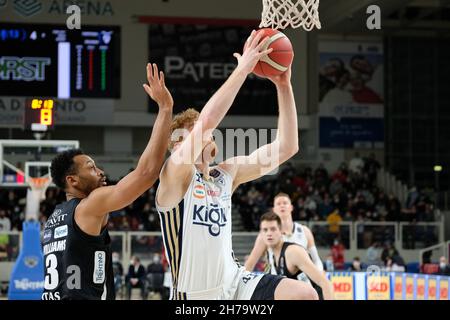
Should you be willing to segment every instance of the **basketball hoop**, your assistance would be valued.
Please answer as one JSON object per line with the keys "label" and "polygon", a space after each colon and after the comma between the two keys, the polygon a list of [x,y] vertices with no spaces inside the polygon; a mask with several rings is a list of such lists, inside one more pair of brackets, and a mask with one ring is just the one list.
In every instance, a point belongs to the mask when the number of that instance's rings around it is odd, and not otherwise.
{"label": "basketball hoop", "polygon": [[41,177],[28,177],[28,183],[30,187],[34,194],[35,194],[40,198],[38,199],[44,200],[45,198],[45,193],[47,189],[50,185],[52,181],[52,179],[48,176],[45,176]]}
{"label": "basketball hoop", "polygon": [[261,21],[259,28],[266,27],[274,29],[284,29],[290,26],[293,28],[303,27],[306,31],[310,31],[315,27],[319,29],[322,27],[319,18],[319,0],[263,0],[263,8]]}
{"label": "basketball hoop", "polygon": [[39,210],[41,201],[45,200],[46,196],[46,190],[51,185],[52,179],[48,176],[36,177],[27,177],[27,181],[30,188],[27,190],[26,205],[25,216],[26,220],[39,220]]}

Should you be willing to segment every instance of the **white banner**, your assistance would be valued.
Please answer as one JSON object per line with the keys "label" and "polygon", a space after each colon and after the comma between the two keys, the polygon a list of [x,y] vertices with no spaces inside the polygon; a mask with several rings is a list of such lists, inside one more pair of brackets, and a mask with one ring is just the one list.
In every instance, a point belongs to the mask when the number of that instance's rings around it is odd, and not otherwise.
{"label": "white banner", "polygon": [[320,116],[325,117],[333,117],[339,120],[342,118],[384,118],[384,105],[380,104],[357,104],[353,103],[345,104],[334,104],[322,103],[320,106]]}

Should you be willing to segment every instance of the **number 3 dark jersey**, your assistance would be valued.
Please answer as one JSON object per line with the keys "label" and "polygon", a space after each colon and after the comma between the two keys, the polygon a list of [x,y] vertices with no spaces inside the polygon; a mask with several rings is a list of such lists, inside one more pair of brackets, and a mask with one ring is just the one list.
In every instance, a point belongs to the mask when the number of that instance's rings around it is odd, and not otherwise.
{"label": "number 3 dark jersey", "polygon": [[74,212],[81,199],[74,198],[57,206],[52,214],[48,219],[45,226],[42,240],[45,270],[44,292],[42,296],[42,300],[86,299],[93,300],[115,300],[111,251],[111,240],[106,226],[99,236],[92,236],[85,233],[79,228],[74,219]]}

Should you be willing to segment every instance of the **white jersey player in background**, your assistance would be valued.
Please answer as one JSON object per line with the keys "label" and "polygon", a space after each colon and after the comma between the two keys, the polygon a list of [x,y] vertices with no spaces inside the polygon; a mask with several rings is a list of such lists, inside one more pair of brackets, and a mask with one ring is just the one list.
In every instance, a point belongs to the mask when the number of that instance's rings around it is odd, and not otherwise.
{"label": "white jersey player in background", "polygon": [[[295,243],[303,247],[308,253],[316,267],[321,271],[323,271],[323,264],[318,253],[312,233],[308,227],[299,223],[293,222],[292,215],[293,207],[288,194],[280,193],[274,197],[274,203],[273,212],[277,214],[281,219],[282,225],[283,241],[288,242]],[[259,259],[268,251],[268,262],[270,269],[270,273],[276,274],[273,258],[273,253],[267,247],[265,244],[261,233],[259,233],[252,250],[245,264],[245,269],[252,272]],[[310,282],[308,278],[304,273],[299,273],[298,279],[309,283]]]}
{"label": "white jersey player in background", "polygon": [[[295,154],[298,150],[298,136],[297,115],[291,82],[291,68],[282,75],[270,78],[277,88],[279,111],[278,134],[272,143],[262,146],[249,155],[231,158],[213,168],[209,168],[218,150],[211,133],[219,124],[231,106],[239,90],[261,57],[271,52],[271,49],[264,50],[264,45],[268,45],[270,38],[260,41],[262,36],[254,31],[247,40],[249,44],[242,54],[234,54],[239,64],[226,81],[206,104],[200,114],[193,109],[189,109],[173,118],[172,130],[183,129],[178,139],[171,138],[171,154],[160,173],[160,182],[156,197],[156,203],[161,219],[161,224],[166,253],[171,270],[173,286],[171,299],[256,299],[260,300],[277,299],[318,299],[317,293],[308,285],[302,282],[273,275],[259,275],[248,272],[235,261],[232,249],[231,218],[231,197],[234,190],[241,184],[258,178],[272,171]],[[270,159],[269,163],[262,164],[262,159]]]}

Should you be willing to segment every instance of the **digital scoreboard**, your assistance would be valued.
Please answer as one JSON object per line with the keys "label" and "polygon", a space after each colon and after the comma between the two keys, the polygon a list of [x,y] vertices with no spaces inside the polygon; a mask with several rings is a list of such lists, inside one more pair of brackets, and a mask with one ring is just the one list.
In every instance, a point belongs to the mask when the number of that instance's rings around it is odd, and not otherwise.
{"label": "digital scoreboard", "polygon": [[54,122],[54,99],[46,99],[35,98],[31,99],[26,99],[25,107],[24,120],[24,129],[30,129],[33,131],[46,131],[53,128]]}
{"label": "digital scoreboard", "polygon": [[120,98],[120,27],[112,26],[85,26],[79,30],[70,30],[64,25],[33,24],[0,23],[0,95],[7,96],[53,97],[61,99],[76,98]]}

